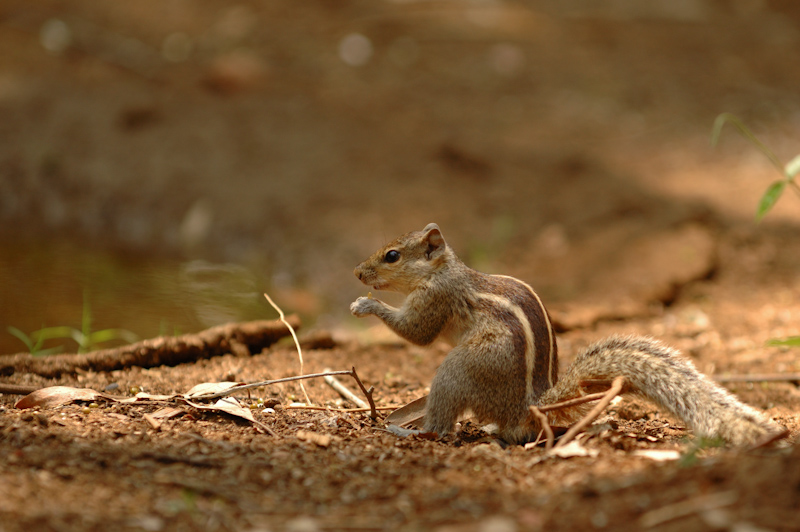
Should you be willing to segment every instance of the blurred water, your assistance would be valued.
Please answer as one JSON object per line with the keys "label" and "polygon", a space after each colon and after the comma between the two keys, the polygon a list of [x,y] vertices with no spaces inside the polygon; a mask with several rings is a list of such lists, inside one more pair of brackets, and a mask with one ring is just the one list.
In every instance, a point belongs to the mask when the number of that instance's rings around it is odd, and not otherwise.
{"label": "blurred water", "polygon": [[[0,355],[27,351],[23,343],[8,332],[10,325],[28,334],[43,327],[68,326],[81,330],[83,313],[87,304],[91,314],[93,331],[111,328],[127,329],[142,339],[159,335],[192,332],[211,326],[232,321],[272,318],[274,313],[262,296],[265,284],[263,277],[243,266],[196,261],[186,262],[144,253],[118,252],[89,245],[80,245],[63,240],[26,239],[5,237],[0,240]],[[71,340],[52,340],[44,346],[63,345],[64,352],[76,352],[77,344]]]}

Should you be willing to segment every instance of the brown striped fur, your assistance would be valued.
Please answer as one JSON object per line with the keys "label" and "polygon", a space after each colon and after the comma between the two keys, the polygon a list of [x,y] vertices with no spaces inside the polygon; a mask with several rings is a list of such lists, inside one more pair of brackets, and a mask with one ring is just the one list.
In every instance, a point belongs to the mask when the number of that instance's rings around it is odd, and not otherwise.
{"label": "brown striped fur", "polygon": [[[557,344],[551,321],[540,298],[528,284],[510,277],[480,273],[467,267],[447,245],[437,224],[430,224],[421,231],[406,234],[384,246],[353,271],[361,281],[377,290],[399,291],[407,296],[399,309],[371,297],[359,297],[350,307],[355,316],[375,315],[400,336],[417,345],[427,345],[440,337],[454,346],[436,372],[427,402],[425,430],[443,435],[452,432],[460,415],[469,410],[485,422],[497,423],[500,436],[508,442],[525,442],[538,428],[529,416],[528,405],[548,404],[583,394],[580,380],[624,375],[633,391],[646,396],[685,420],[700,435],[722,437],[734,444],[749,443],[781,428],[697,372],[690,362],[654,340],[643,338],[612,338],[582,353],[559,382]],[[585,412],[585,406],[549,413],[553,422],[572,422]]]}

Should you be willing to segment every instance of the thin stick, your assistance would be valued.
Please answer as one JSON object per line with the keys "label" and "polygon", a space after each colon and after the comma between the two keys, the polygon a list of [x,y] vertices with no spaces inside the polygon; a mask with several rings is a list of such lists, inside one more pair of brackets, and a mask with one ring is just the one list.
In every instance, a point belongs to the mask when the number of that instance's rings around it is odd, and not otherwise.
{"label": "thin stick", "polygon": [[368,401],[370,408],[370,416],[373,420],[377,418],[377,413],[375,404],[373,399],[373,395],[374,387],[370,387],[368,391],[358,376],[356,372],[355,366],[353,366],[351,375],[356,381],[359,386],[366,397]]}
{"label": "thin stick", "polygon": [[[302,375],[304,368],[304,363],[302,355],[302,351],[296,334],[293,328],[286,320],[283,312],[273,301],[267,293],[262,294],[275,310],[279,313],[280,319],[288,328],[293,338],[297,349],[300,365],[300,372]],[[307,404],[311,405],[313,404],[310,399],[302,382],[299,384],[305,397]]]}
{"label": "thin stick", "polygon": [[326,383],[343,397],[362,408],[370,408],[366,401],[355,395],[355,393],[348,388],[332,375],[327,375],[323,378]]}
{"label": "thin stick", "polygon": [[[289,405],[283,408],[289,410],[310,410],[327,411],[339,413],[352,413],[367,412],[371,411],[371,407],[344,409],[346,408],[338,408],[322,406]],[[396,410],[399,406],[389,406],[385,407],[376,407],[376,411],[385,411]]]}
{"label": "thin stick", "polygon": [[27,395],[42,388],[39,386],[31,386],[17,385],[4,383],[0,383],[0,394]]}
{"label": "thin stick", "polygon": [[195,396],[194,400],[205,400],[223,397],[230,395],[234,393],[247,390],[279,383],[302,380],[323,377],[327,375],[352,375],[351,370],[342,370],[340,371],[334,371],[296,376],[283,378],[236,386],[230,388],[222,391],[211,394]]}
{"label": "thin stick", "polygon": [[580,420],[568,430],[554,447],[563,447],[587,426],[593,422],[598,417],[611,401],[615,397],[621,392],[625,381],[624,377],[620,376],[614,379],[611,389],[606,392],[605,396],[585,417]]}
{"label": "thin stick", "polygon": [[533,448],[537,447],[542,440],[542,436],[544,435],[544,429],[541,429],[538,433],[536,439],[532,442],[529,443],[524,446],[527,449]]}
{"label": "thin stick", "polygon": [[529,410],[534,417],[539,421],[542,430],[546,436],[545,451],[549,451],[553,448],[554,442],[554,434],[545,414],[540,409],[533,405],[529,405]]}
{"label": "thin stick", "polygon": [[539,406],[538,409],[541,412],[546,412],[578,405],[593,401],[599,400],[606,396],[606,392],[598,392],[600,393],[589,394],[585,396],[546,405]]}
{"label": "thin stick", "polygon": [[278,434],[271,428],[265,424],[257,420],[252,421],[256,426],[264,431],[270,435],[274,437]]}
{"label": "thin stick", "polygon": [[800,381],[800,373],[777,373],[773,374],[760,374],[738,375],[721,375],[711,376],[714,380],[721,383],[746,382],[771,382],[794,381]]}

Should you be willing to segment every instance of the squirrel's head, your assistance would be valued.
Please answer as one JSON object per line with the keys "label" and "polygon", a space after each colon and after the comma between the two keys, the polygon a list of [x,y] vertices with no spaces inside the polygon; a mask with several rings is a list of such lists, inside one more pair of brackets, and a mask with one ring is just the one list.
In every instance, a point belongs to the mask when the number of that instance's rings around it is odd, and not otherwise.
{"label": "squirrel's head", "polygon": [[444,265],[451,253],[437,224],[431,222],[423,230],[405,234],[386,245],[356,267],[354,273],[363,283],[377,290],[387,290],[408,294],[427,280]]}

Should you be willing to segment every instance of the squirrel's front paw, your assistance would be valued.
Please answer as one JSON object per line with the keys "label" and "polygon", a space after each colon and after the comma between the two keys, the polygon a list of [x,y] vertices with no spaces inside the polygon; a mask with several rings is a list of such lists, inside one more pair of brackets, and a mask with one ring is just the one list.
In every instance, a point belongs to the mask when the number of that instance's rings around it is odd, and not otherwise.
{"label": "squirrel's front paw", "polygon": [[353,315],[358,317],[362,317],[370,314],[374,314],[375,309],[378,304],[378,301],[370,297],[364,297],[360,297],[350,305],[350,310]]}

